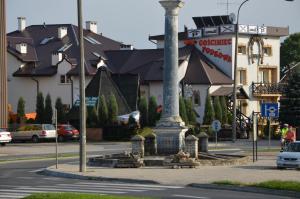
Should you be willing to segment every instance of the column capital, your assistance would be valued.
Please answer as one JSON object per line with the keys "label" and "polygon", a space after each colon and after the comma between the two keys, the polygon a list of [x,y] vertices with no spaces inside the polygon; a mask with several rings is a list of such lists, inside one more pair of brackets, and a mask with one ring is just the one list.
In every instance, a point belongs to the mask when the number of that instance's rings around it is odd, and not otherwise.
{"label": "column capital", "polygon": [[180,0],[163,0],[159,1],[159,2],[166,11],[166,15],[173,16],[177,16],[180,9],[181,8],[184,6],[184,2]]}

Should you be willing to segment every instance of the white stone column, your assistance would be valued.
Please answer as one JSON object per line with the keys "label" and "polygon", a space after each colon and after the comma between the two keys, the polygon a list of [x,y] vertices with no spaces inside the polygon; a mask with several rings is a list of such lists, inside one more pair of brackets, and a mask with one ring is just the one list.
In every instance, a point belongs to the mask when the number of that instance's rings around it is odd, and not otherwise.
{"label": "white stone column", "polygon": [[154,130],[157,136],[157,151],[159,155],[168,154],[175,154],[184,149],[185,141],[184,143],[185,132],[188,130],[184,127],[184,123],[181,118],[179,114],[179,96],[178,63],[178,15],[180,8],[184,7],[184,2],[180,0],[161,0],[160,3],[165,10],[165,38],[164,55],[164,59],[163,92],[163,109],[162,116],[155,129]]}

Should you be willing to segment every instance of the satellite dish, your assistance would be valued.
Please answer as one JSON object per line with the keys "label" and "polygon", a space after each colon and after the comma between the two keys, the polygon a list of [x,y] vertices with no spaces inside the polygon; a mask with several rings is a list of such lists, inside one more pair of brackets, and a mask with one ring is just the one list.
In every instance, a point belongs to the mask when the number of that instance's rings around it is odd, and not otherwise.
{"label": "satellite dish", "polygon": [[229,17],[229,21],[232,23],[234,23],[236,19],[236,17],[234,13],[230,13]]}

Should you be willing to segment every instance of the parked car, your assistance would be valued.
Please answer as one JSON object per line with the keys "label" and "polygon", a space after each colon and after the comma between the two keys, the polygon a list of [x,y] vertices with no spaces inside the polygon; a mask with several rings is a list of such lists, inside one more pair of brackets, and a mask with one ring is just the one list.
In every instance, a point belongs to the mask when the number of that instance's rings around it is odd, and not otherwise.
{"label": "parked car", "polygon": [[5,146],[7,142],[8,143],[11,142],[12,138],[10,132],[8,132],[8,131],[4,129],[0,129],[0,142],[1,146]]}
{"label": "parked car", "polygon": [[300,141],[296,141],[296,142],[291,143],[283,150],[278,154],[277,159],[277,167],[278,169],[289,168],[296,168],[300,169]]}
{"label": "parked car", "polygon": [[78,140],[79,138],[79,131],[71,125],[67,124],[61,124],[63,125],[58,125],[57,129],[58,133],[58,141],[60,142],[68,140]]}
{"label": "parked car", "polygon": [[140,117],[140,113],[139,111],[136,111],[132,112],[130,114],[122,115],[117,116],[117,119],[119,123],[123,124],[127,124],[129,120],[129,117],[132,116],[138,124],[139,122]]}
{"label": "parked car", "polygon": [[26,125],[19,128],[15,131],[13,131],[11,132],[12,140],[15,141],[28,141],[30,140],[35,143],[39,142],[41,140],[54,140],[56,137],[56,130],[53,124],[32,124],[30,125]]}

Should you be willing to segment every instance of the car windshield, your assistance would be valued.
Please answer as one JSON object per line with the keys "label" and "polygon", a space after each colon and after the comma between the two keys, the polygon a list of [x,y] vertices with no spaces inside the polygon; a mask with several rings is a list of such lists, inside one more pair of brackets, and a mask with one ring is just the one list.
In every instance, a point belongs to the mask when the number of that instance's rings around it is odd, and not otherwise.
{"label": "car windshield", "polygon": [[44,126],[44,130],[55,130],[55,129],[54,125],[50,124],[45,124]]}
{"label": "car windshield", "polygon": [[286,150],[288,152],[300,152],[300,143],[293,143],[289,144],[289,145]]}
{"label": "car windshield", "polygon": [[73,126],[69,125],[67,126],[65,126],[65,130],[74,130],[75,128]]}

